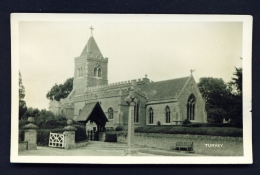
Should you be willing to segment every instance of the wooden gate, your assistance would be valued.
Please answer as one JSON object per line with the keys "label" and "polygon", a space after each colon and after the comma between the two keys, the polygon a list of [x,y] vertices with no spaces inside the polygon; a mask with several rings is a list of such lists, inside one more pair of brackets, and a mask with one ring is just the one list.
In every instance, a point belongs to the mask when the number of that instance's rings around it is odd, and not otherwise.
{"label": "wooden gate", "polygon": [[50,132],[49,142],[49,146],[52,147],[57,147],[64,148],[64,134],[58,133],[54,133]]}
{"label": "wooden gate", "polygon": [[87,132],[88,141],[89,140],[93,140],[98,141],[99,139],[99,132],[94,130],[91,130]]}

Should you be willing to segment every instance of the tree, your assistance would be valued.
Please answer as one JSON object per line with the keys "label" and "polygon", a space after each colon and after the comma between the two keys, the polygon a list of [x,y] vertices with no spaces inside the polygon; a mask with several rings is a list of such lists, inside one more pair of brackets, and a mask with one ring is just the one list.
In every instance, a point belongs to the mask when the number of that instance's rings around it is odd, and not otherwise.
{"label": "tree", "polygon": [[228,111],[229,105],[231,98],[231,90],[227,84],[220,78],[204,77],[199,80],[198,87],[203,97],[205,102],[205,106],[208,116],[208,121],[211,122],[216,123],[220,123],[224,120],[222,119],[228,117]]}
{"label": "tree", "polygon": [[231,119],[231,123],[232,123],[237,127],[242,127],[243,123],[242,122],[242,68],[235,68],[234,76],[230,82],[226,83],[220,78],[205,77],[200,79],[198,86],[199,89],[205,102],[205,106],[208,116],[208,122],[218,123],[222,123],[223,119]]}
{"label": "tree", "polygon": [[232,104],[232,109],[231,109],[229,114],[232,122],[236,127],[242,127],[243,125],[243,112],[242,107],[243,109],[242,92],[242,68],[236,68],[235,66],[236,71],[232,74],[236,76],[231,78],[233,79],[229,82],[229,85],[232,89],[232,99],[233,97]]}
{"label": "tree", "polygon": [[69,95],[73,88],[73,78],[71,78],[67,79],[64,83],[65,84],[61,84],[59,85],[55,84],[51,89],[46,95],[46,96],[49,100],[53,100],[60,101],[60,99],[66,98]]}
{"label": "tree", "polygon": [[24,102],[25,93],[25,89],[22,83],[22,77],[20,71],[19,72],[19,120],[20,120],[22,116],[23,116],[27,109],[26,104],[25,100]]}

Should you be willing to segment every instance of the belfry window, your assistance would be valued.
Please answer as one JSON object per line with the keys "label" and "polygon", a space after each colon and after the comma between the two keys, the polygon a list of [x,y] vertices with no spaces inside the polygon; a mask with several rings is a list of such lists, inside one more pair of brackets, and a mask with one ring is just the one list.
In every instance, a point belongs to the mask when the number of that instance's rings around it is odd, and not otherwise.
{"label": "belfry window", "polygon": [[98,77],[101,77],[101,69],[99,67],[98,72]]}
{"label": "belfry window", "polygon": [[113,108],[110,107],[108,110],[108,119],[113,119]]}
{"label": "belfry window", "polygon": [[153,109],[151,108],[149,108],[149,124],[153,124]]}
{"label": "belfry window", "polygon": [[187,106],[187,119],[190,120],[195,120],[195,113],[196,99],[194,95],[192,94],[191,94],[188,99]]}
{"label": "belfry window", "polygon": [[97,75],[97,68],[94,68],[94,77],[98,76]]}
{"label": "belfry window", "polygon": [[166,105],[165,111],[166,119],[166,123],[170,123],[170,108],[167,106]]}
{"label": "belfry window", "polygon": [[136,105],[134,107],[134,122],[137,123],[139,122],[139,105],[137,102]]}

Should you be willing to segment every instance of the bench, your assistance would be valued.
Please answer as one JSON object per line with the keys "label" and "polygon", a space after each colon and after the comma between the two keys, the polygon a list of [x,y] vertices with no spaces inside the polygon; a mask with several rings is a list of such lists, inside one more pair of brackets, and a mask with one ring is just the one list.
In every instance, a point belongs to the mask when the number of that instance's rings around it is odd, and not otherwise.
{"label": "bench", "polygon": [[188,152],[193,152],[193,142],[176,142],[175,150],[176,149],[178,148],[180,152],[181,147],[182,148],[186,148],[187,152],[190,151]]}

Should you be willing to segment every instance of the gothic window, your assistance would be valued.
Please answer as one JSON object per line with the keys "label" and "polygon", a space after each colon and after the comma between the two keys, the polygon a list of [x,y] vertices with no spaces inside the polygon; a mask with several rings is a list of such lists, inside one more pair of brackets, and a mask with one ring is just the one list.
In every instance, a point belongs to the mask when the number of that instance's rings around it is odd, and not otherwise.
{"label": "gothic window", "polygon": [[110,107],[108,110],[108,119],[113,119],[113,108]]}
{"label": "gothic window", "polygon": [[194,95],[192,94],[191,94],[188,99],[187,106],[187,119],[190,120],[195,120],[195,110],[196,100]]}
{"label": "gothic window", "polygon": [[79,111],[79,115],[81,112],[81,108]]}
{"label": "gothic window", "polygon": [[96,78],[97,74],[97,68],[94,68],[94,75]]}
{"label": "gothic window", "polygon": [[149,108],[149,124],[153,124],[153,109],[151,108]]}
{"label": "gothic window", "polygon": [[63,113],[63,108],[61,111],[62,115]]}
{"label": "gothic window", "polygon": [[139,104],[137,103],[134,107],[134,122],[137,123],[139,122]]}
{"label": "gothic window", "polygon": [[167,106],[166,105],[165,111],[166,119],[166,123],[170,123],[170,108]]}
{"label": "gothic window", "polygon": [[99,67],[98,72],[98,77],[101,77],[101,69]]}

